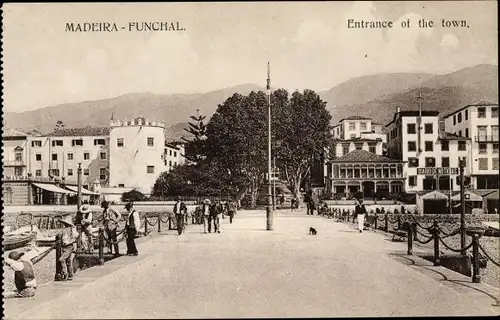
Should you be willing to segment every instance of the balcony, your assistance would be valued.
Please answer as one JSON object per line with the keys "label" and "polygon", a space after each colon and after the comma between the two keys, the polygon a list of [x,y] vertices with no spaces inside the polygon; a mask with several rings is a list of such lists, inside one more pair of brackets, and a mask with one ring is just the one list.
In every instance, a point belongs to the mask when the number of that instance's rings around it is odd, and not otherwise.
{"label": "balcony", "polygon": [[26,166],[25,162],[21,160],[5,160],[7,161],[3,161],[3,165],[7,167],[10,166],[10,167],[15,166]]}
{"label": "balcony", "polygon": [[482,135],[480,136],[476,136],[475,138],[475,142],[499,142],[499,136],[497,135]]}

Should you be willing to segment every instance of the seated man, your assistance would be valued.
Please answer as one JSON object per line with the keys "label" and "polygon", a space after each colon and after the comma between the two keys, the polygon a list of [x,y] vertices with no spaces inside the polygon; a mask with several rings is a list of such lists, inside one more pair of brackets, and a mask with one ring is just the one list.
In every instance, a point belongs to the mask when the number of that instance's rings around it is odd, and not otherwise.
{"label": "seated man", "polygon": [[17,251],[11,251],[7,259],[5,257],[5,262],[10,268],[14,270],[14,280],[17,291],[13,292],[8,292],[4,293],[4,298],[26,298],[35,296],[37,285],[33,265],[31,259],[40,253],[35,247],[32,247],[33,250],[31,250],[26,253],[21,253]]}

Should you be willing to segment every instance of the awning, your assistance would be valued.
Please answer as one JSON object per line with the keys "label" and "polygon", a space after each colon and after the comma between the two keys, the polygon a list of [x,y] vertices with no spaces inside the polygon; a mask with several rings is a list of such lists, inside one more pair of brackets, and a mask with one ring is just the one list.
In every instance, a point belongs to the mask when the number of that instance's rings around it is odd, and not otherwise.
{"label": "awning", "polygon": [[[88,190],[82,187],[81,190],[82,194],[85,195],[99,195],[99,193],[96,193]],[[65,186],[69,189],[76,192],[76,193],[78,192],[78,188],[74,186]]]}
{"label": "awning", "polygon": [[485,199],[492,200],[499,200],[499,193],[500,193],[497,189],[497,191],[495,191],[491,193],[484,196]]}
{"label": "awning", "polygon": [[[465,192],[465,201],[483,201],[483,197],[480,196],[474,193],[470,192]],[[460,201],[460,193],[452,197],[452,200],[456,201]]]}
{"label": "awning", "polygon": [[32,183],[37,187],[51,192],[58,193],[72,195],[77,194],[73,192],[65,189],[64,189],[52,184],[38,183]]}

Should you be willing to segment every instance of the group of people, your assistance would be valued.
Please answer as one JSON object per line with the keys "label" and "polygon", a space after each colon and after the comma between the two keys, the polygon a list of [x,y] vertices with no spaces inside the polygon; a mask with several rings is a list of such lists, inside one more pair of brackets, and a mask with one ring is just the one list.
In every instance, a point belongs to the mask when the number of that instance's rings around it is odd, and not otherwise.
{"label": "group of people", "polygon": [[[213,229],[214,233],[220,233],[220,219],[225,217],[227,215],[231,224],[237,211],[238,206],[235,201],[224,201],[217,200],[212,202],[208,198],[199,203],[197,206],[193,214],[195,215],[196,220],[203,223],[204,233],[211,233]],[[174,208],[174,212],[176,219],[179,234],[182,233],[181,229],[185,227],[185,221],[187,221],[187,209],[185,205],[178,196]]]}

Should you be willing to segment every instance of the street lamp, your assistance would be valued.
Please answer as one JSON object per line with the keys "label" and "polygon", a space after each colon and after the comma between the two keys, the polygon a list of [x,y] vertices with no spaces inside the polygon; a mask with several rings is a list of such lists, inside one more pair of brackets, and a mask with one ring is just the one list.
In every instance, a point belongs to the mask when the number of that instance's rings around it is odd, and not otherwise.
{"label": "street lamp", "polygon": [[459,161],[460,179],[460,198],[461,204],[460,225],[460,230],[461,250],[461,254],[464,255],[466,254],[465,249],[464,251],[466,239],[465,220],[465,203],[464,176],[464,172],[465,160],[461,157]]}
{"label": "street lamp", "polygon": [[267,204],[266,209],[266,230],[273,231],[273,222],[272,199],[271,176],[271,97],[270,74],[270,65],[268,61],[268,75],[267,80],[268,102],[268,182]]}
{"label": "street lamp", "polygon": [[81,182],[81,178],[82,172],[81,163],[78,163],[77,176],[77,209],[79,212],[81,205],[81,196],[82,192],[81,187],[82,189]]}

